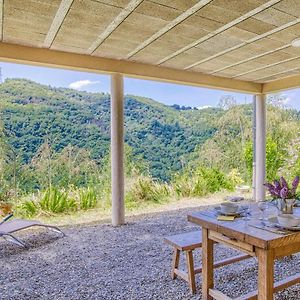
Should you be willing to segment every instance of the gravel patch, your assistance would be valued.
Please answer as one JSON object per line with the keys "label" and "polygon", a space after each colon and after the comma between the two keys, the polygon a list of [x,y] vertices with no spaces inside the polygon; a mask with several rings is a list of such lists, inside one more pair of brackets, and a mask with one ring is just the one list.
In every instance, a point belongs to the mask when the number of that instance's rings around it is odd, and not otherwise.
{"label": "gravel patch", "polygon": [[[187,222],[186,214],[194,209],[190,208],[180,210],[130,218],[127,225],[116,228],[106,224],[65,227],[66,238],[57,238],[56,234],[49,231],[34,231],[22,234],[22,238],[28,245],[28,249],[23,249],[0,240],[0,299],[97,299],[171,299],[201,299],[201,275],[197,275],[197,295],[190,295],[187,283],[180,279],[171,280],[170,273],[172,249],[163,243],[163,236],[198,229],[194,225]],[[215,270],[215,286],[232,298],[256,289],[257,285],[257,264],[255,259],[251,259]],[[299,254],[292,257],[275,262],[275,275],[277,280],[296,273],[300,271]],[[300,285],[296,285],[277,294],[275,299],[300,299]],[[216,259],[221,259],[236,255],[237,251],[218,245],[215,248]],[[200,263],[201,255],[200,251],[196,253],[195,261]],[[186,262],[181,261],[182,265]]]}

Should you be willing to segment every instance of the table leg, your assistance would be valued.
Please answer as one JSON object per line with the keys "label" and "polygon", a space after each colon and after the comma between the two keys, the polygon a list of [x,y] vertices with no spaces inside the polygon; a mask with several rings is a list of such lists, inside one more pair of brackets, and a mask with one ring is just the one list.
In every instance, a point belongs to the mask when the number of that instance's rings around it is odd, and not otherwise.
{"label": "table leg", "polygon": [[274,255],[273,250],[271,250],[257,249],[258,265],[258,300],[273,300],[274,277]]}
{"label": "table leg", "polygon": [[202,228],[202,300],[210,300],[214,299],[209,295],[209,289],[212,289],[214,284],[213,281],[213,241],[208,238],[208,229],[204,228]]}

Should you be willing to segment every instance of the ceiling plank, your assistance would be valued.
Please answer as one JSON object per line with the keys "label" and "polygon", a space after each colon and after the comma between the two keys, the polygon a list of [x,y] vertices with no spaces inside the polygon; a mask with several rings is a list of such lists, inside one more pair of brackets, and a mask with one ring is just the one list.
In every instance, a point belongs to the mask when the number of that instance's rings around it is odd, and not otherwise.
{"label": "ceiling plank", "polygon": [[153,42],[179,24],[198,11],[206,5],[210,3],[213,0],[202,0],[190,8],[188,9],[176,18],[146,40],[137,47],[126,56],[126,60],[130,58],[152,43]]}
{"label": "ceiling plank", "polygon": [[144,1],[142,0],[132,0],[108,26],[105,31],[102,32],[98,37],[92,44],[87,51],[87,54],[93,54],[97,49],[113,32],[136,8]]}
{"label": "ceiling plank", "polygon": [[215,74],[222,71],[232,67],[234,67],[242,64],[256,59],[267,55],[270,54],[274,53],[281,50],[291,47],[291,44],[287,44],[287,45],[282,46],[271,50],[254,56],[248,58],[237,62],[226,66],[209,73],[210,74]]}
{"label": "ceiling plank", "polygon": [[271,0],[254,9],[234,20],[228,23],[214,31],[203,37],[178,50],[164,58],[160,60],[157,64],[160,65],[167,61],[188,50],[207,40],[228,29],[236,25],[266,9],[281,1],[282,0]]}
{"label": "ceiling plank", "polygon": [[[300,87],[300,75],[292,75],[294,76],[289,76],[285,78],[271,81],[264,84],[263,83],[263,87],[262,91],[264,94],[280,92],[281,91],[298,88]],[[288,70],[291,71],[293,70]]]}
{"label": "ceiling plank", "polygon": [[231,78],[235,78],[239,77],[255,72],[259,71],[275,66],[291,61],[295,60],[300,58],[300,56],[297,56],[293,57],[283,60],[270,64],[266,65],[262,67],[256,68],[246,72],[243,72],[231,77]]}
{"label": "ceiling plank", "polygon": [[180,70],[164,67],[150,65],[123,60],[119,60],[99,57],[83,54],[79,54],[57,51],[44,48],[37,48],[5,43],[0,43],[0,60],[10,62],[45,66],[91,72],[102,73],[120,73],[130,77],[154,80],[196,86],[206,87],[225,90],[236,91],[254,94],[261,93],[262,88],[262,84],[258,83],[244,81],[203,74],[203,73]]}
{"label": "ceiling plank", "polygon": [[62,0],[54,18],[46,37],[43,44],[43,47],[48,48],[50,48],[62,24],[65,18],[69,11],[74,0]]}
{"label": "ceiling plank", "polygon": [[[288,73],[292,71],[296,71],[300,69],[299,65],[298,67],[293,68],[291,69],[287,69],[283,71],[275,73],[269,74],[271,75],[263,76],[261,77],[256,79],[256,81],[260,81],[271,77],[279,75]],[[284,79],[284,76],[283,77]],[[266,81],[267,83],[267,80]]]}
{"label": "ceiling plank", "polygon": [[300,18],[299,18],[280,26],[262,34],[248,40],[244,42],[215,54],[204,59],[198,61],[184,68],[186,70],[190,69],[200,64],[208,61],[228,53],[238,49],[248,44],[250,44],[278,32],[288,28],[299,23],[300,23]]}

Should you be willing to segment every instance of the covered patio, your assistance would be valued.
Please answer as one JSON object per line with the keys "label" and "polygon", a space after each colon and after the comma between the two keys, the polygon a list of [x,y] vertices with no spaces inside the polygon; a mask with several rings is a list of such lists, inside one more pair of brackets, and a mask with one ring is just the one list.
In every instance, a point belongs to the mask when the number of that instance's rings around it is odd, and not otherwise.
{"label": "covered patio", "polygon": [[[199,1],[161,0],[59,0],[50,1],[30,0],[25,2],[18,0],[1,0],[0,5],[0,57],[1,61],[69,69],[82,71],[111,74],[111,123],[112,225],[117,226],[129,221],[129,225],[111,230],[117,235],[130,228],[130,220],[125,220],[124,195],[124,147],[123,80],[124,76],[252,94],[255,108],[255,154],[253,188],[254,200],[260,201],[265,199],[266,143],[266,98],[269,94],[300,87],[300,50],[299,46],[300,18],[300,3],[296,0],[249,0],[245,1],[231,0],[203,0]],[[149,299],[174,299],[174,294],[156,295],[147,295]],[[91,299],[110,299],[100,293],[96,295],[87,295]],[[187,230],[187,224],[182,222],[177,231]],[[116,294],[111,299],[124,299],[124,294]],[[147,299],[134,294],[127,299]],[[291,264],[296,271],[297,255]],[[280,299],[299,299],[284,295]],[[162,222],[161,226],[166,227],[175,225]],[[101,235],[101,229],[95,227],[95,233]],[[187,212],[180,212],[186,221]],[[87,249],[94,243],[86,241]],[[140,238],[147,239],[145,231]],[[292,293],[298,294],[297,285]],[[55,243],[68,243],[67,239]],[[80,299],[86,296],[79,291]],[[16,253],[16,257],[28,254]],[[134,268],[143,268],[142,263]],[[172,233],[166,229],[161,233]],[[130,272],[124,268],[119,272]],[[157,284],[153,276],[153,287]],[[189,296],[182,294],[181,300]],[[103,278],[102,285],[107,284]],[[35,296],[31,293],[29,299]],[[136,243],[133,248],[138,249]],[[66,299],[72,297],[67,294]]]}

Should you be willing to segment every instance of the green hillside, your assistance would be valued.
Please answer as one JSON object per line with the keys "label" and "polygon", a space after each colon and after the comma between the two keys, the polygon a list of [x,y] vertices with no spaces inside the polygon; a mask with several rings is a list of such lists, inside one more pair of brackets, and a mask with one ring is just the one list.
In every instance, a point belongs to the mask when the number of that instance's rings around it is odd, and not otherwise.
{"label": "green hillside", "polygon": [[[42,144],[47,140],[56,152],[62,151],[66,146],[70,145],[88,149],[93,159],[100,161],[109,152],[110,108],[109,94],[100,93],[89,93],[63,88],[55,88],[39,84],[32,81],[21,79],[9,79],[0,85],[0,96],[2,108],[2,120],[9,143],[16,151],[24,163],[30,162]],[[194,151],[196,146],[201,145],[215,133],[214,119],[223,114],[221,110],[215,109],[185,111],[172,108],[149,99],[126,94],[125,101],[125,123],[126,131],[125,140],[127,144],[131,146],[135,155],[141,155],[149,164],[151,176],[164,181],[169,181],[173,173],[181,169],[185,156]]]}
{"label": "green hillside", "polygon": [[[23,79],[9,79],[0,85],[1,113],[0,136],[0,215],[2,202],[11,202],[17,214],[29,217],[41,214],[69,213],[96,207],[106,210],[110,205],[110,98],[109,94],[80,92],[75,90],[63,88],[54,88]],[[160,203],[170,198],[191,197],[199,197],[222,190],[233,190],[239,184],[251,184],[253,152],[252,137],[252,120],[253,110],[251,104],[237,105],[231,95],[221,100],[219,108],[209,108],[200,110],[177,105],[167,106],[148,98],[126,95],[125,100],[125,158],[126,183],[125,188],[125,201],[127,208],[143,206],[147,203]],[[278,96],[272,96],[267,107],[267,138],[266,157],[267,179],[272,180],[281,175],[289,178],[300,174],[300,112],[283,107]]]}

